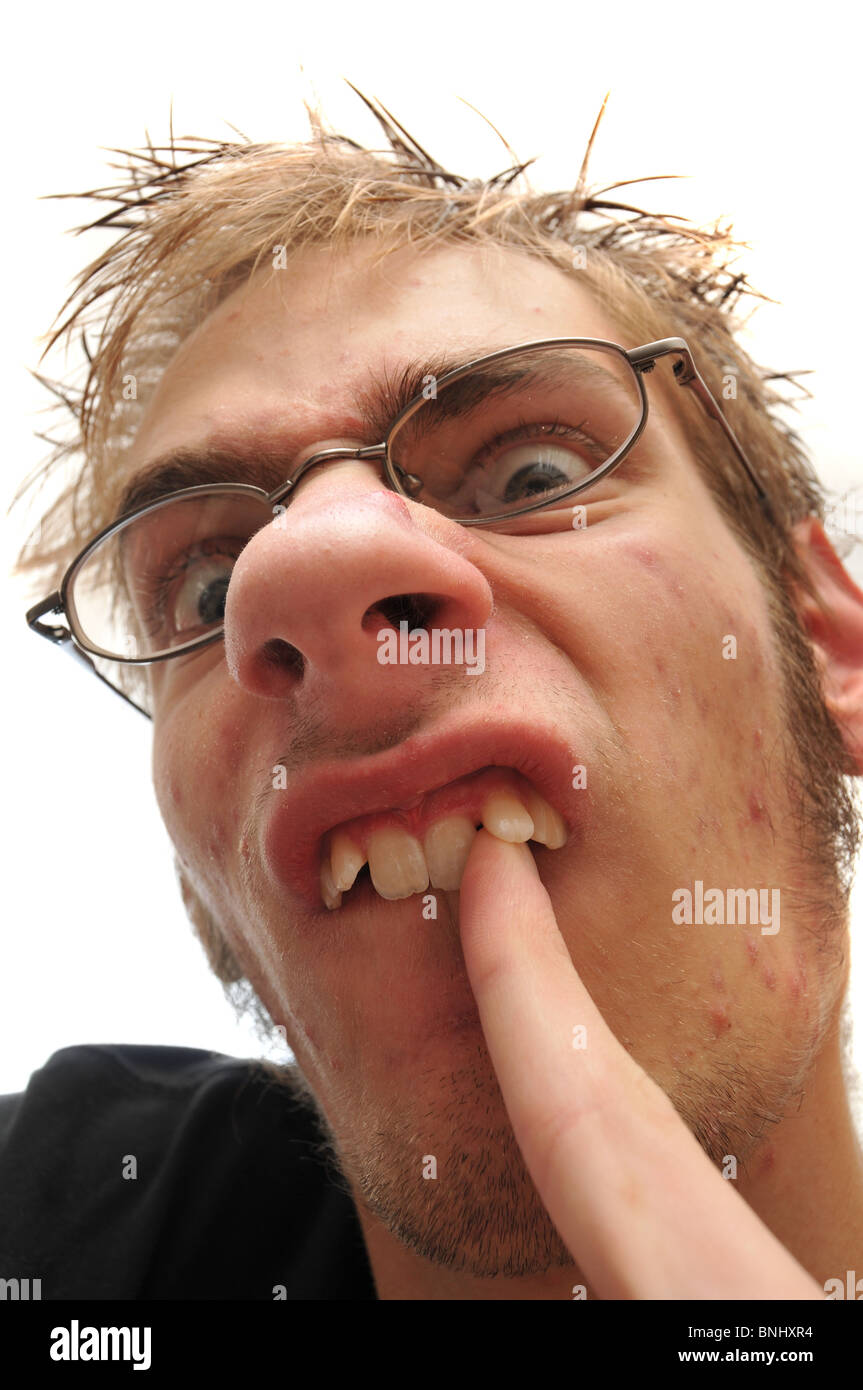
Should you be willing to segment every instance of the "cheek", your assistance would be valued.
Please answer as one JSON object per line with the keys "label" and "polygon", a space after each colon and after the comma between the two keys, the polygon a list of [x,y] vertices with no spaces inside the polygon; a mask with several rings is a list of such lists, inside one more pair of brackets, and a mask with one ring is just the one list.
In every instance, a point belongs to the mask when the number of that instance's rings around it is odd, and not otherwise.
{"label": "cheek", "polygon": [[[684,550],[631,541],[614,548],[615,599],[609,592],[610,626],[625,635],[619,645],[620,667],[609,667],[609,698],[626,712],[630,729],[654,727],[654,754],[673,750],[689,764],[682,771],[691,786],[707,772],[711,776],[752,765],[752,754],[760,752],[767,727],[777,730],[780,711],[778,666],[772,648],[766,600],[755,576],[735,549],[726,554],[706,547],[699,556],[697,544]],[[763,793],[756,781],[748,787],[744,800],[747,818],[754,824],[767,816]]]}
{"label": "cheek", "polygon": [[[655,863],[652,876],[660,891],[656,901],[661,920],[666,873],[673,875],[675,889],[701,879],[705,888],[780,888],[780,905],[795,900],[796,876],[784,847],[795,843],[780,749],[786,733],[781,704],[782,672],[773,644],[767,602],[757,578],[735,549],[720,553],[705,546],[696,570],[692,556],[699,553],[632,542],[613,549],[614,588],[608,587],[605,624],[592,626],[590,645],[606,655],[599,697],[624,738],[630,785],[661,831],[663,864]],[[815,1017],[806,962],[793,922],[785,916],[778,935],[762,935],[759,926],[740,924],[690,926],[693,938],[679,941],[675,961],[689,979],[692,1036],[708,1046],[735,1044],[762,1014],[806,1030]]]}
{"label": "cheek", "polygon": [[155,734],[153,762],[154,787],[166,829],[184,866],[207,878],[224,877],[233,858],[241,833],[241,785],[243,750],[239,724],[226,713],[217,714],[210,707],[205,718],[191,720],[178,711],[160,723]]}
{"label": "cheek", "polygon": [[[721,870],[728,882],[766,856],[773,863],[788,793],[781,783],[782,758],[775,755],[784,735],[780,669],[774,652],[766,597],[752,567],[733,542],[710,526],[656,525],[652,518],[650,534],[609,526],[549,552],[523,584],[534,593],[533,621],[571,668],[563,678],[581,688],[579,704],[592,706],[602,757],[597,748],[596,785],[607,779],[605,805],[613,820],[619,798],[627,798],[614,827],[628,835],[634,855],[644,850],[646,879],[655,883],[662,870],[655,856],[660,836],[662,861],[677,877],[701,863]],[[607,850],[619,867],[619,835]]]}

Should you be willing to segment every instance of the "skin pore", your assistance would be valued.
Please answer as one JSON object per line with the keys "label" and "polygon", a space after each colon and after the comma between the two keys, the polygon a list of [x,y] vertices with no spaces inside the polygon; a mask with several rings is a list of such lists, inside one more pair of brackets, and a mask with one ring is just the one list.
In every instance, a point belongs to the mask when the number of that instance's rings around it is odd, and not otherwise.
{"label": "skin pore", "polygon": [[[423,918],[421,895],[388,902],[368,892],[330,913],[281,864],[291,847],[272,829],[280,801],[300,789],[295,822],[302,831],[304,779],[324,769],[337,778],[401,748],[432,760],[426,791],[449,779],[434,775],[435,750],[478,741],[493,723],[515,766],[528,739],[543,747],[570,839],[559,851],[531,847],[573,964],[608,1025],[635,1061],[663,1088],[715,1161],[736,1156],[739,1191],[819,1284],[858,1266],[863,1238],[863,1175],[840,1072],[836,1017],[846,978],[842,944],[811,916],[816,870],[802,861],[787,781],[791,756],[765,590],[694,466],[661,364],[648,381],[649,424],[628,460],[584,499],[587,525],[573,530],[571,506],[554,514],[536,534],[466,528],[387,491],[372,463],[330,462],[307,473],[282,517],[256,534],[238,558],[227,598],[224,645],[154,667],[154,780],[161,810],[185,874],[292,1048],[331,1134],[358,1210],[381,1298],[567,1298],[582,1278],[525,1170],[488,1053],[461,956],[457,895],[441,895],[437,921]],[[459,247],[393,253],[374,270],[362,243],[349,252],[309,249],[230,296],[181,347],[153,397],[128,462],[129,474],[179,446],[233,447],[249,454],[247,480],[272,488],[301,461],[326,447],[377,443],[356,404],[373,374],[397,378],[402,364],[447,350],[468,358],[535,338],[581,336],[621,341],[613,322],[578,284],[551,266],[508,249]],[[435,594],[440,627],[486,628],[485,671],[473,679],[461,667],[379,665],[376,656],[381,601],[397,594]],[[706,888],[781,888],[781,930],[769,936],[756,925],[674,925],[671,894],[700,878]],[[302,653],[303,667],[271,656],[278,641]],[[273,766],[287,768],[287,790],[273,789]],[[573,766],[587,769],[587,787],[572,787]],[[737,638],[737,659],[722,656],[726,635]],[[437,1178],[422,1177],[426,1156],[436,1157]]]}

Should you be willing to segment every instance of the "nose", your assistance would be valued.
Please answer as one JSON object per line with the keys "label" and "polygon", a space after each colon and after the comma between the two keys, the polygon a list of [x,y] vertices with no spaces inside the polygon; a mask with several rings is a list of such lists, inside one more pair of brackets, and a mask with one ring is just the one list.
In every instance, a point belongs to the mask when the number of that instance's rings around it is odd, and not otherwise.
{"label": "nose", "polygon": [[422,683],[436,676],[420,666],[383,664],[381,634],[407,621],[409,628],[476,629],[484,627],[494,609],[491,588],[483,573],[460,551],[465,529],[383,487],[376,467],[363,461],[326,463],[302,481],[287,508],[252,538],[236,561],[228,591],[225,613],[225,651],[230,676],[247,692],[265,698],[306,697],[317,714],[352,723],[379,718],[382,708],[410,707]]}

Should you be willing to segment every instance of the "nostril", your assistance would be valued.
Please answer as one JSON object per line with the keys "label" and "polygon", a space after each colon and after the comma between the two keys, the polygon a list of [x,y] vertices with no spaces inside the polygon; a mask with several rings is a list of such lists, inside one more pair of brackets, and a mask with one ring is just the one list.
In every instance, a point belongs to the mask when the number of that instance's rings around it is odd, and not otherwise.
{"label": "nostril", "polygon": [[298,679],[303,677],[305,665],[303,655],[298,649],[282,639],[269,639],[260,649],[260,661],[270,669],[278,670]]}
{"label": "nostril", "polygon": [[410,629],[427,628],[445,601],[436,596],[423,594],[401,594],[384,598],[367,610],[363,618],[363,628],[374,626],[379,616],[383,616],[395,629],[402,622],[407,622]]}

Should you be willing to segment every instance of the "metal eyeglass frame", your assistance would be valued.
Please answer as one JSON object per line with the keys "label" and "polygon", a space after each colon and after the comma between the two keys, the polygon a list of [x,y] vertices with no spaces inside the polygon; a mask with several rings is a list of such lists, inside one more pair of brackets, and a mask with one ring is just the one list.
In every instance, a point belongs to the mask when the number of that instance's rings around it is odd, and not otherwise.
{"label": "metal eyeglass frame", "polygon": [[[182,489],[123,515],[93,537],[69,565],[59,588],[26,612],[28,627],[54,644],[72,643],[72,649],[107,686],[149,719],[151,714],[103,675],[92,660],[92,655],[124,665],[150,665],[205,648],[224,636],[223,624],[206,636],[150,658],[118,657],[90,645],[78,628],[68,592],[79,569],[98,544],[136,516],[143,515],[175,501],[220,491],[252,494],[274,509],[288,497],[311,468],[332,460],[381,461],[388,488],[414,501],[418,481],[393,463],[389,448],[390,440],[407,419],[429,403],[426,396],[417,394],[393,420],[382,443],[358,448],[341,447],[320,451],[304,461],[276,491],[270,494],[252,484],[214,483]],[[583,338],[555,338],[526,342],[479,357],[442,375],[436,382],[437,390],[483,365],[517,355],[528,349],[582,347],[613,351],[624,358],[632,370],[641,401],[641,420],[625,443],[593,474],[550,498],[529,503],[522,508],[495,516],[458,520],[458,524],[468,526],[491,525],[551,506],[594,485],[622,462],[644,430],[648,417],[648,400],[642,377],[654,369],[657,359],[670,354],[677,358],[672,367],[677,384],[690,388],[707,414],[720,425],[750,480],[766,513],[772,518],[769,498],[727,419],[697,369],[686,340],[675,336],[628,350],[606,340]],[[64,615],[69,626],[52,625],[41,621],[47,614]]]}

